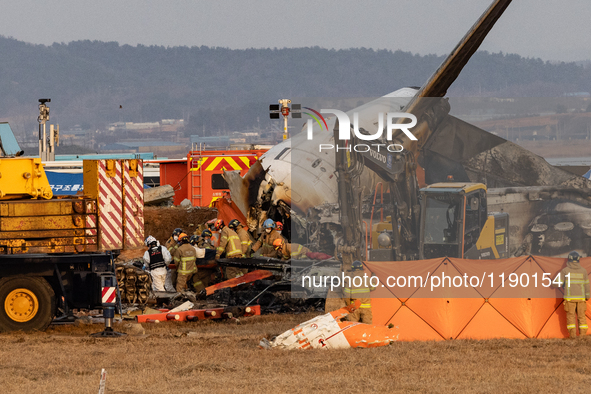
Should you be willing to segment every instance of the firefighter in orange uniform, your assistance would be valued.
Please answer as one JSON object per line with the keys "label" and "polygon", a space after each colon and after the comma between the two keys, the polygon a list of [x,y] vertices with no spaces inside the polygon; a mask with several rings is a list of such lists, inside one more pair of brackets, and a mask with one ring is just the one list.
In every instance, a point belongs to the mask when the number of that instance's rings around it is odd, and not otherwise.
{"label": "firefighter in orange uniform", "polygon": [[[372,324],[373,317],[372,317],[370,289],[363,281],[364,271],[362,261],[354,261],[351,266],[350,276],[351,278],[351,284],[346,281],[343,290],[343,296],[346,305],[355,304],[355,300],[360,300],[361,303],[360,308],[347,315],[346,320],[356,322],[360,322],[368,324]],[[354,284],[359,282],[352,280],[356,277],[360,277],[362,279],[361,286],[354,286]]]}
{"label": "firefighter in orange uniform", "polygon": [[175,228],[172,233],[171,237],[167,240],[164,246],[166,247],[171,254],[172,255],[180,245],[179,240],[179,235],[184,232],[181,228]]}
{"label": "firefighter in orange uniform", "polygon": [[[215,224],[215,229],[220,232],[220,242],[216,252],[216,260],[220,258],[224,252],[226,258],[242,258],[243,256],[240,239],[234,230],[225,225],[223,219],[218,219]],[[238,277],[244,275],[243,270],[233,267],[228,267],[226,270],[226,276],[228,279]]]}
{"label": "firefighter in orange uniform", "polygon": [[577,317],[578,319],[579,336],[586,336],[588,328],[587,321],[585,314],[586,312],[586,303],[590,298],[590,284],[587,272],[580,264],[580,256],[578,252],[574,251],[568,255],[567,266],[561,270],[554,283],[559,283],[559,287],[564,287],[564,299],[563,303],[566,314],[566,323],[570,338],[577,338]]}
{"label": "firefighter in orange uniform", "polygon": [[278,257],[284,260],[295,259],[295,260],[307,258],[307,253],[311,252],[310,250],[302,245],[294,243],[291,244],[286,242],[283,238],[279,238],[273,241],[273,248],[277,251]]}
{"label": "firefighter in orange uniform", "polygon": [[211,241],[216,249],[219,245],[220,239],[220,235],[218,231],[216,231],[215,224],[216,223],[218,219],[217,218],[215,219],[209,220],[206,224],[208,228],[211,232],[212,233],[211,240]]}
{"label": "firefighter in orange uniform", "polygon": [[181,292],[186,289],[188,280],[197,272],[196,264],[195,263],[197,255],[195,248],[189,243],[189,238],[187,234],[181,233],[178,238],[181,244],[175,251],[174,260],[179,262],[177,266],[177,276],[176,291]]}
{"label": "firefighter in orange uniform", "polygon": [[229,228],[235,231],[239,238],[240,239],[241,249],[244,256],[249,256],[250,252],[251,246],[253,242],[252,238],[248,232],[245,228],[237,219],[232,219],[228,225]]}
{"label": "firefighter in orange uniform", "polygon": [[263,225],[264,231],[259,238],[252,248],[252,252],[255,253],[261,248],[261,255],[266,257],[270,257],[277,258],[277,253],[273,246],[273,242],[277,239],[283,239],[281,235],[275,230],[276,224],[272,219],[266,219]]}
{"label": "firefighter in orange uniform", "polygon": [[176,260],[175,255],[176,255],[176,251],[180,245],[179,235],[184,232],[181,228],[175,228],[172,233],[171,237],[165,242],[165,246],[168,250],[173,259],[174,267],[171,267],[167,274],[166,282],[168,283],[169,291],[172,290],[169,286],[175,287],[177,278],[177,268],[180,262]]}

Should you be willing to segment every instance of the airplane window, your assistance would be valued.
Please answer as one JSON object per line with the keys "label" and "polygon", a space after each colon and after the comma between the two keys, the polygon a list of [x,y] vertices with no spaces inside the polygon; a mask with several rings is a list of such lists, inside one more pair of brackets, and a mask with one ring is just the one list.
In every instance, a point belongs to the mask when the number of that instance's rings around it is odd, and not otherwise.
{"label": "airplane window", "polygon": [[274,160],[278,160],[282,157],[283,157],[286,152],[290,150],[290,148],[284,148],[274,159]]}

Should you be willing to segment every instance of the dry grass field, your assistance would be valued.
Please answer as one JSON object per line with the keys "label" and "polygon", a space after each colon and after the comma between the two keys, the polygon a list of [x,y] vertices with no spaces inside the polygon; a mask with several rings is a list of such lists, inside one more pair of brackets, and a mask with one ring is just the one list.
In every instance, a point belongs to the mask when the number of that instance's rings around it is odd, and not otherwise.
{"label": "dry grass field", "polygon": [[[575,340],[510,340],[423,342],[402,342],[383,348],[336,351],[317,350],[301,351],[266,351],[258,347],[259,340],[282,332],[315,315],[271,315],[243,318],[238,326],[227,321],[186,323],[170,322],[144,325],[146,335],[116,339],[95,339],[86,335],[101,330],[102,326],[52,326],[45,332],[0,334],[0,393],[98,393],[101,367],[107,370],[106,393],[228,393],[395,392],[466,392],[489,393],[512,392],[526,393],[551,392],[589,393],[591,389],[591,337]],[[115,327],[124,332],[124,324]]]}

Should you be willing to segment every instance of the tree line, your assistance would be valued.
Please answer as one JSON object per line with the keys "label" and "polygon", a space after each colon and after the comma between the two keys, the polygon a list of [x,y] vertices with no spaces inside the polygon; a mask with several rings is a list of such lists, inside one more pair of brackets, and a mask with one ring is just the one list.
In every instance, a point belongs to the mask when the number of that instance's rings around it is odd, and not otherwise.
{"label": "tree line", "polygon": [[[330,50],[318,47],[232,50],[214,47],[176,47],[120,45],[116,43],[84,40],[50,45],[34,45],[0,35],[0,95],[1,119],[17,119],[17,129],[35,130],[38,98],[51,97],[51,120],[67,128],[77,124],[100,130],[113,121],[150,122],[173,118],[185,120],[187,134],[207,135],[251,128],[266,128],[271,124],[268,118],[268,104],[276,103],[278,98],[359,97],[378,97],[405,86],[421,86],[444,60],[443,56],[413,54],[409,52],[365,49]],[[475,54],[447,94],[454,96],[549,96],[556,97],[568,92],[591,91],[591,68],[571,63],[552,63],[517,55],[480,51]]]}

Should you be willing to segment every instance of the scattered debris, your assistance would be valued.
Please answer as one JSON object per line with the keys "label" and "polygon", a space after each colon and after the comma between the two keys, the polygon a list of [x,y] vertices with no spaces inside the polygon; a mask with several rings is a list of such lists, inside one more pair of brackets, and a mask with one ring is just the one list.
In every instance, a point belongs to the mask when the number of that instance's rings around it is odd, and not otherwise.
{"label": "scattered debris", "polygon": [[231,307],[204,309],[195,309],[175,312],[163,310],[156,314],[142,315],[137,315],[135,320],[139,323],[157,323],[169,320],[175,320],[180,322],[205,320],[210,319],[224,319],[235,320],[237,324],[238,322],[235,316],[243,316],[247,317],[261,314],[261,309],[259,305],[252,305],[254,306],[240,307]]}
{"label": "scattered debris", "polygon": [[104,369],[101,370],[101,375],[99,387],[99,394],[103,394],[105,393],[106,377],[106,370]]}
{"label": "scattered debris", "polygon": [[131,336],[140,336],[145,335],[145,330],[143,326],[141,324],[137,323],[128,323],[124,326],[127,334]]}
{"label": "scattered debris", "polygon": [[255,270],[244,275],[238,278],[233,278],[216,284],[208,287],[205,290],[207,296],[214,294],[214,292],[220,290],[224,288],[232,287],[236,287],[244,284],[253,282],[273,276],[271,272],[264,270]]}
{"label": "scattered debris", "polygon": [[192,302],[188,301],[187,301],[182,304],[170,310],[171,313],[179,312],[183,311],[187,311],[191,309],[194,305]]}
{"label": "scattered debris", "polygon": [[384,326],[375,326],[356,322],[342,321],[348,314],[352,312],[361,304],[358,300],[356,304],[327,314],[318,316],[299,325],[270,340],[265,338],[260,341],[260,346],[265,349],[277,348],[286,350],[319,348],[332,349],[365,348],[387,346],[399,339],[395,329]]}
{"label": "scattered debris", "polygon": [[190,200],[185,198],[179,205],[183,208],[191,208],[193,207]]}
{"label": "scattered debris", "polygon": [[170,201],[174,198],[175,194],[173,187],[169,185],[163,185],[158,187],[146,188],[144,190],[144,205],[159,205],[166,202]]}
{"label": "scattered debris", "polygon": [[91,325],[95,322],[93,322],[93,318],[89,316],[81,316],[75,320],[75,325],[79,326],[86,325]]}
{"label": "scattered debris", "polygon": [[145,304],[147,303],[152,290],[152,282],[150,274],[134,265],[135,261],[122,264],[118,264],[115,270],[118,284],[121,295],[122,302],[132,304],[136,303]]}

